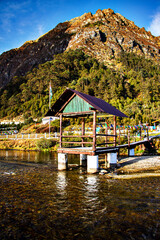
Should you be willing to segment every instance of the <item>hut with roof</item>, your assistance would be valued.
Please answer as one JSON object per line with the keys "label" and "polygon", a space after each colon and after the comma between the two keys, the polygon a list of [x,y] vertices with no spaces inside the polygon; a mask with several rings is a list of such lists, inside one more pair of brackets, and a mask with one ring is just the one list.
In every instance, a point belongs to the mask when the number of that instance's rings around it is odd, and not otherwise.
{"label": "hut with roof", "polygon": [[[114,107],[103,100],[77,91],[72,89],[67,88],[47,113],[46,116],[54,116],[60,118],[60,135],[58,153],[58,169],[61,170],[66,169],[68,161],[67,154],[79,154],[80,156],[81,163],[87,159],[87,170],[89,173],[98,172],[98,158],[99,154],[106,154],[110,163],[115,165],[117,162],[117,158],[116,137],[116,116],[121,117],[127,117],[126,115]],[[81,136],[78,134],[78,138],[81,138],[81,141],[68,141],[69,138],[73,139],[77,139],[77,136],[71,134],[67,135],[63,134],[63,118],[82,118]],[[106,126],[105,134],[100,134],[96,132],[96,119],[99,114],[106,114],[113,115],[114,119],[113,134],[109,136]],[[87,118],[92,116],[93,120],[92,135],[86,135],[85,126],[85,118]],[[105,137],[105,142],[97,145],[97,137]],[[108,137],[113,137],[112,147],[109,147]]]}

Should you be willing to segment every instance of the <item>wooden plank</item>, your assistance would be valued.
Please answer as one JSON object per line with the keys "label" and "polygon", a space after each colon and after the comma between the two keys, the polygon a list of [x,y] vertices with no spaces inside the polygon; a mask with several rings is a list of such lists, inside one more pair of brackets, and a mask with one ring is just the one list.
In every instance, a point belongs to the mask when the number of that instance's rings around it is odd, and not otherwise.
{"label": "wooden plank", "polygon": [[115,144],[112,142],[103,142],[105,143],[96,144],[96,146],[99,146],[107,144]]}
{"label": "wooden plank", "polygon": [[83,154],[90,155],[94,155],[96,154],[91,151],[87,152],[87,151],[78,150],[80,151],[76,150],[75,151],[73,150],[65,149],[67,150],[58,150],[58,153],[62,153],[75,154]]}
{"label": "wooden plank", "polygon": [[75,112],[67,113],[63,113],[64,118],[65,117],[78,116],[82,116],[85,117],[83,116],[89,114],[93,114],[93,112],[92,111],[87,111],[83,112]]}
{"label": "wooden plank", "polygon": [[95,155],[106,153],[114,152],[118,152],[118,148],[117,148],[113,147],[115,148],[110,148],[98,149],[95,151]]}
{"label": "wooden plank", "polygon": [[81,137],[86,138],[93,138],[93,136],[91,135],[62,135],[62,138],[78,138],[76,137],[83,138]]}
{"label": "wooden plank", "polygon": [[[82,144],[82,142],[74,142],[64,141],[61,143],[65,143],[72,144],[70,143],[75,144]],[[93,142],[83,142],[83,144],[93,144]]]}
{"label": "wooden plank", "polygon": [[104,136],[117,137],[117,135],[113,135],[105,134],[96,134],[96,136]]}

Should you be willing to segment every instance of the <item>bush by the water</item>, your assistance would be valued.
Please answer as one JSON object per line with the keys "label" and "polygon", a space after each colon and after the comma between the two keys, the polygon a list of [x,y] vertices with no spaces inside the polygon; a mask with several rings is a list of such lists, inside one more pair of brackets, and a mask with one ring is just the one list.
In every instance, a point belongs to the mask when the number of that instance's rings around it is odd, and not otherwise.
{"label": "bush by the water", "polygon": [[52,141],[54,140],[42,138],[38,140],[37,141],[37,147],[39,150],[48,149],[52,147],[53,147],[55,142]]}

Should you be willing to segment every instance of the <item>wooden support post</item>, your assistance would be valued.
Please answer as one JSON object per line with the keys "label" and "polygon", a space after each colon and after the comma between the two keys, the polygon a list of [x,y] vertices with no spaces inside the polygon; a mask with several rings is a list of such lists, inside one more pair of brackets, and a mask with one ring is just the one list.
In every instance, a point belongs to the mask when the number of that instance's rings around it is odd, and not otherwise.
{"label": "wooden support post", "polygon": [[140,142],[142,139],[142,135],[141,126],[140,129]]}
{"label": "wooden support post", "polygon": [[61,149],[62,145],[62,114],[60,114],[60,133],[59,146]]}
{"label": "wooden support post", "polygon": [[106,152],[105,157],[105,168],[109,168],[110,166],[110,162],[108,161],[107,156],[108,156]]}
{"label": "wooden support post", "polygon": [[[82,136],[84,136],[85,134],[85,120],[86,119],[82,118]],[[84,143],[84,138],[82,137],[82,147],[84,147],[83,141]]]}
{"label": "wooden support post", "polygon": [[114,145],[116,148],[116,116],[114,116],[114,136],[115,134],[114,139]]}
{"label": "wooden support post", "polygon": [[147,128],[147,139],[149,142],[149,136],[148,125]]}
{"label": "wooden support post", "polygon": [[107,122],[107,118],[105,119],[106,123],[105,131],[106,137],[105,136],[106,147],[107,147],[108,135],[107,137],[108,133],[108,129]]}
{"label": "wooden support post", "polygon": [[119,127],[119,146],[121,142],[120,139],[121,132]]}
{"label": "wooden support post", "polygon": [[96,149],[96,111],[93,111],[93,151],[97,150]]}
{"label": "wooden support post", "polygon": [[[142,135],[141,126],[140,129],[140,142],[142,139]],[[142,145],[140,145],[140,150],[142,150]]]}

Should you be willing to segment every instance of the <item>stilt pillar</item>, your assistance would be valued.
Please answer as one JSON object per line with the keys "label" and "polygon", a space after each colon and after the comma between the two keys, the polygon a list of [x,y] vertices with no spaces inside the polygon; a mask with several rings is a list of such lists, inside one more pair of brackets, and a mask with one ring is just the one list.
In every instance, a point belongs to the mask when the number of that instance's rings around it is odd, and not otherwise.
{"label": "stilt pillar", "polygon": [[58,153],[58,170],[67,170],[68,168],[68,155],[64,153]]}
{"label": "stilt pillar", "polygon": [[86,166],[87,164],[87,155],[85,154],[80,154],[80,166]]}
{"label": "stilt pillar", "polygon": [[117,152],[113,152],[111,153],[107,153],[107,159],[109,167],[115,167],[117,164]]}
{"label": "stilt pillar", "polygon": [[98,155],[93,156],[87,155],[87,172],[90,173],[94,173],[98,172]]}
{"label": "stilt pillar", "polygon": [[128,156],[135,156],[134,148],[128,148]]}

